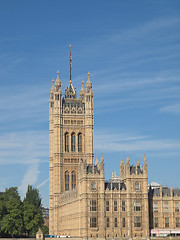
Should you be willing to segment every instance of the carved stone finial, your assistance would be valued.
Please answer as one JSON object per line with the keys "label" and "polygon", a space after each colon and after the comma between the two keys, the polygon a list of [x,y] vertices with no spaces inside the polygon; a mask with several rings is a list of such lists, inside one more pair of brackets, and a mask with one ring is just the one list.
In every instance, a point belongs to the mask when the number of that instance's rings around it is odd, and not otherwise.
{"label": "carved stone finial", "polygon": [[88,79],[86,83],[86,88],[89,88],[87,89],[92,88],[92,84],[90,80],[90,73],[88,71]]}
{"label": "carved stone finial", "polygon": [[101,162],[104,162],[103,154],[101,154]]}
{"label": "carved stone finial", "polygon": [[97,157],[96,158],[95,165],[98,165],[99,163]]}
{"label": "carved stone finial", "polygon": [[139,159],[138,157],[136,165],[139,166],[140,164]]}
{"label": "carved stone finial", "polygon": [[57,79],[59,79],[59,70],[57,70]]}
{"label": "carved stone finial", "polygon": [[80,95],[81,97],[85,95],[85,90],[83,85],[84,83],[84,81],[82,81],[82,86],[80,91]]}
{"label": "carved stone finial", "polygon": [[144,162],[146,162],[146,157],[144,153],[143,163]]}
{"label": "carved stone finial", "polygon": [[127,154],[126,162],[129,163],[130,159],[129,160],[129,155]]}
{"label": "carved stone finial", "polygon": [[52,81],[52,85],[50,93],[51,91],[51,94],[54,90],[54,82],[55,82],[53,78]]}
{"label": "carved stone finial", "polygon": [[122,156],[121,154],[121,159],[120,163],[122,166],[123,162]]}
{"label": "carved stone finial", "polygon": [[60,89],[61,85],[61,82],[59,76],[59,70],[57,70],[57,77],[55,83],[56,88],[59,89]]}

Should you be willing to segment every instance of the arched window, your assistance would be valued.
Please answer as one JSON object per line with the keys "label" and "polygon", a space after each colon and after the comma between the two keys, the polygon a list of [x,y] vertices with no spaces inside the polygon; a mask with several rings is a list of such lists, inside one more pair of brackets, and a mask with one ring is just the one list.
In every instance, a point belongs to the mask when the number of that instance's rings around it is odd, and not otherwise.
{"label": "arched window", "polygon": [[80,132],[78,135],[78,152],[82,152],[82,134]]}
{"label": "arched window", "polygon": [[74,152],[75,152],[75,133],[72,133],[71,138],[71,151]]}
{"label": "arched window", "polygon": [[65,135],[65,152],[69,152],[69,134],[67,132]]}
{"label": "arched window", "polygon": [[75,171],[72,171],[72,189],[76,188],[76,175]]}
{"label": "arched window", "polygon": [[69,191],[69,172],[67,170],[65,173],[65,191]]}

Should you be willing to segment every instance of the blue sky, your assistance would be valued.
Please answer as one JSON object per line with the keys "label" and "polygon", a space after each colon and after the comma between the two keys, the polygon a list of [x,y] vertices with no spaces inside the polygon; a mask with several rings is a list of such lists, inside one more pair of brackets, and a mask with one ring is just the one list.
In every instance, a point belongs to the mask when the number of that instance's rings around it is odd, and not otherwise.
{"label": "blue sky", "polygon": [[137,158],[142,162],[144,152],[147,158],[149,182],[154,181],[169,186],[180,187],[179,171],[180,167],[180,29],[180,1],[149,0],[113,1],[102,0],[52,1],[38,0],[24,1],[0,0],[0,126],[0,191],[12,186],[18,186],[22,199],[26,191],[28,184],[38,187],[42,198],[44,206],[48,206],[48,103],[52,77],[56,79],[56,72],[59,68],[63,91],[69,80],[69,44],[72,43],[72,82],[80,90],[82,80],[86,81],[88,70],[91,74],[91,80],[93,84],[94,96],[95,128],[95,155],[99,160],[102,152],[104,155],[106,180],[110,178],[113,170],[118,174],[121,155],[125,161],[128,152],[132,164],[136,164]]}

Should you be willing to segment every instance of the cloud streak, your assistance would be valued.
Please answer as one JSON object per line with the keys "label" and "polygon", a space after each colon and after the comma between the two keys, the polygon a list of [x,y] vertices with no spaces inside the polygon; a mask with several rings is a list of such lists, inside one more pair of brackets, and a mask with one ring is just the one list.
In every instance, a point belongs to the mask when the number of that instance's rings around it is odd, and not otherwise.
{"label": "cloud streak", "polygon": [[32,185],[35,184],[38,178],[39,172],[40,174],[39,169],[39,160],[37,159],[33,159],[34,163],[29,166],[28,169],[23,178],[21,184],[18,189],[19,189],[20,193],[21,191],[21,196],[24,197],[27,191],[27,189],[28,185]]}
{"label": "cloud streak", "polygon": [[153,139],[149,137],[145,136],[138,136],[119,134],[118,135],[114,134],[103,133],[101,134],[95,134],[95,148],[99,151],[110,152],[114,151],[118,152],[145,151],[176,151],[180,153],[180,141],[177,141],[169,139]]}
{"label": "cloud streak", "polygon": [[180,103],[178,104],[177,104],[165,106],[161,108],[160,109],[161,112],[170,113],[171,113],[175,114],[180,115]]}
{"label": "cloud streak", "polygon": [[48,161],[48,131],[41,130],[35,131],[30,131],[24,130],[26,131],[16,132],[18,131],[3,133],[5,134],[1,134],[0,139],[0,165],[17,164],[31,164],[34,160],[35,159],[40,159],[38,160],[42,162],[44,161]]}
{"label": "cloud streak", "polygon": [[36,187],[38,189],[45,185],[49,180],[49,178],[45,180]]}

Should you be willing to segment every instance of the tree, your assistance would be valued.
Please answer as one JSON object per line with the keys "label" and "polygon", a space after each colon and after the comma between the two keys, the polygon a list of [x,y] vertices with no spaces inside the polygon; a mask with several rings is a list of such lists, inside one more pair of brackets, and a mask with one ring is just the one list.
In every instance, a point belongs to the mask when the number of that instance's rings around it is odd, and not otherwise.
{"label": "tree", "polygon": [[4,234],[2,230],[1,229],[1,224],[2,226],[1,222],[3,218],[6,213],[6,211],[4,201],[3,195],[0,195],[0,237],[4,237]]}
{"label": "tree", "polygon": [[38,231],[39,227],[42,227],[44,222],[43,219],[43,212],[42,208],[41,199],[39,195],[39,191],[35,188],[31,188],[33,187],[29,185],[27,191],[26,196],[23,202],[23,211],[24,209],[23,216],[25,232],[29,235],[27,236],[35,236],[36,232]]}
{"label": "tree", "polygon": [[47,226],[43,225],[41,228],[42,231],[44,235],[48,235],[49,233],[49,228]]}
{"label": "tree", "polygon": [[20,199],[20,197],[18,193],[17,188],[13,187],[8,189],[7,189],[1,197],[0,202],[0,226],[1,234],[4,234],[12,236],[11,237],[15,236],[19,236],[22,234],[23,230],[23,208],[22,203]]}

